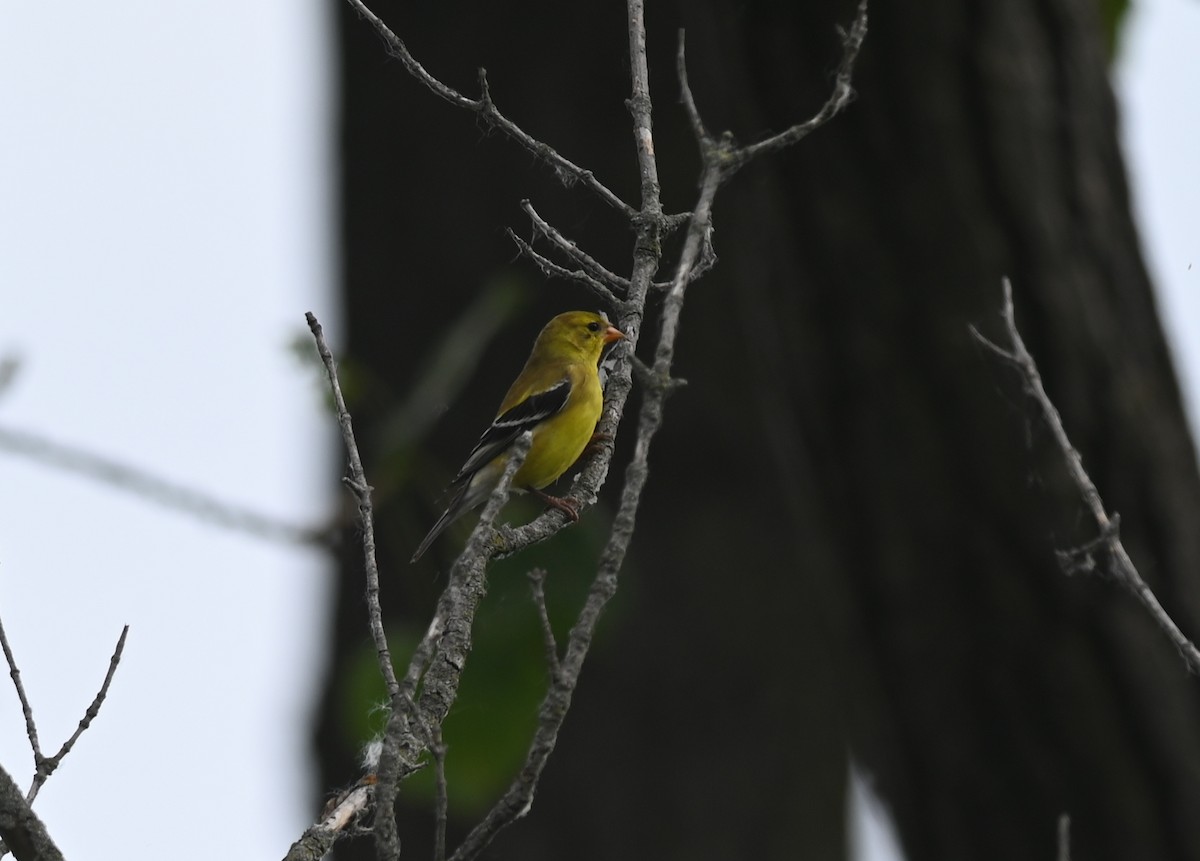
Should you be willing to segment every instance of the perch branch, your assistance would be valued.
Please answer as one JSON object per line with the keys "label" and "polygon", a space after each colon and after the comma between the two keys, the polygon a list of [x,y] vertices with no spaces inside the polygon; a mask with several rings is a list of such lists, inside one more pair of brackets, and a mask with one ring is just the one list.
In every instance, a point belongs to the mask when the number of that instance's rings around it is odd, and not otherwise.
{"label": "perch branch", "polygon": [[[492,524],[507,500],[512,478],[527,456],[533,435],[527,431],[515,440],[501,478],[485,505],[479,521],[450,572],[447,586],[440,597],[430,629],[411,660],[402,699],[393,700],[385,735],[378,773],[375,835],[377,850],[382,858],[395,858],[400,850],[393,812],[398,784],[420,767],[420,759],[434,737],[434,727],[440,727],[456,697],[459,683],[471,648],[474,616],[486,587],[486,564],[491,559],[494,534]],[[421,675],[419,664],[425,664],[419,699],[413,705],[407,680]]]}
{"label": "perch branch", "polygon": [[373,797],[373,785],[369,782],[361,782],[336,798],[327,808],[321,821],[308,828],[304,833],[289,849],[284,861],[322,861],[348,826],[370,807]]}

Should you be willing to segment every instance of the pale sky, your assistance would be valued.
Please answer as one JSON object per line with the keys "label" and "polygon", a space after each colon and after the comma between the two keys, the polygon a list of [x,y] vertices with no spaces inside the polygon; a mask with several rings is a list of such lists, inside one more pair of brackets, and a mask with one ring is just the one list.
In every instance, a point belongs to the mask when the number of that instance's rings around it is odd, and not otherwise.
{"label": "pale sky", "polygon": [[[0,356],[20,359],[19,375],[0,394],[0,427],[25,429],[97,451],[215,496],[299,523],[319,522],[329,509],[338,452],[313,379],[287,349],[313,309],[338,343],[332,276],[331,4],[218,0],[200,6],[133,0],[102,4],[65,0],[55,4],[5,2],[0,10]],[[68,858],[278,859],[313,816],[307,738],[326,619],[321,609],[331,574],[322,555],[217,529],[0,451],[0,614],[19,661],[48,755],[72,730],[97,689],[122,624],[131,626],[125,657],[102,713],[37,799],[36,808]],[[1143,238],[1193,409],[1200,403],[1200,271],[1195,266],[1200,222],[1200,101],[1194,95],[1200,67],[1200,6],[1188,0],[1143,0],[1126,30],[1119,85]],[[17,697],[0,674],[0,762],[25,786],[33,773]],[[880,861],[894,857],[878,827],[859,832],[859,858]]]}

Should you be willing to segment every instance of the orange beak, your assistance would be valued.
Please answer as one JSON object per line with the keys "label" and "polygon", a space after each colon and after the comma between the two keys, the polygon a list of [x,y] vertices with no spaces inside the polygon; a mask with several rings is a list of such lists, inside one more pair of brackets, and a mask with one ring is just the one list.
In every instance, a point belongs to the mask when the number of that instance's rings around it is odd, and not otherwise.
{"label": "orange beak", "polygon": [[610,325],[604,333],[603,340],[606,345],[627,337],[621,331]]}

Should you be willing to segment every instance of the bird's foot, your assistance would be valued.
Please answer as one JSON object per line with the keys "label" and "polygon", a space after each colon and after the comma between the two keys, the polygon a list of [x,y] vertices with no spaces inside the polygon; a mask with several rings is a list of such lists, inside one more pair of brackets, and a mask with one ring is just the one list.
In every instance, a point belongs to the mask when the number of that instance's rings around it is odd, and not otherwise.
{"label": "bird's foot", "polygon": [[562,498],[553,496],[540,490],[530,488],[531,492],[547,505],[562,512],[573,522],[579,522],[580,518],[578,509],[579,503],[568,497]]}
{"label": "bird's foot", "polygon": [[614,439],[613,435],[597,431],[593,434],[583,452],[581,457],[590,457],[595,455],[602,451],[606,445],[611,445]]}

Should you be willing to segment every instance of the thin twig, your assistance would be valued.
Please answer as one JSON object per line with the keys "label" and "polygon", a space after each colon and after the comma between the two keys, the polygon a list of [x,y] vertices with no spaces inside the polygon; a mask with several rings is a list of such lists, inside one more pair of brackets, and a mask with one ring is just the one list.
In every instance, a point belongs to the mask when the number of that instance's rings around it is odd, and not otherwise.
{"label": "thin twig", "polygon": [[391,699],[395,699],[400,689],[395,673],[383,624],[380,597],[379,575],[375,549],[373,511],[370,486],[367,482],[353,430],[351,417],[347,409],[338,378],[335,360],[324,339],[322,327],[313,313],[308,312],[305,316],[327,375],[335,403],[337,415],[348,457],[349,475],[342,479],[357,501],[359,509],[367,587],[366,593],[370,628],[376,651],[377,662]]}
{"label": "thin twig", "polygon": [[[646,238],[657,238],[662,229],[661,222],[663,213],[660,195],[661,190],[653,141],[652,104],[650,95],[645,22],[645,8],[643,0],[627,0],[631,78],[631,96],[627,104],[633,120],[633,130],[641,188],[641,208],[638,214],[642,228],[638,234],[650,232],[652,237],[639,235],[639,243]],[[647,281],[653,276],[653,271],[646,273]],[[638,277],[636,260],[634,280]]]}
{"label": "thin twig", "polygon": [[448,817],[448,788],[445,769],[446,748],[440,726],[435,724],[431,729],[431,742],[430,746],[435,765],[435,790],[436,794],[435,813],[435,830],[434,861],[446,861],[446,832]]}
{"label": "thin twig", "polygon": [[92,722],[98,715],[123,654],[129,628],[127,624],[123,628],[109,662],[109,666],[102,684],[93,700],[86,710],[75,730],[54,755],[47,758],[38,757],[37,771],[26,799],[31,805],[42,786],[59,766],[81,736],[90,726]]}
{"label": "thin twig", "polygon": [[528,573],[533,600],[538,613],[542,634],[548,670],[552,680],[559,674],[560,668],[557,644],[549,616],[544,587],[547,573],[543,568],[535,568]]}
{"label": "thin twig", "polygon": [[521,237],[509,227],[506,232],[517,246],[521,253],[533,261],[547,278],[556,277],[574,281],[581,284],[594,293],[610,309],[620,308],[620,300],[602,283],[584,271],[568,269],[550,260],[535,250],[529,242]]}
{"label": "thin twig", "polygon": [[560,179],[568,187],[575,182],[582,183],[608,205],[630,218],[635,214],[635,210],[594,177],[593,173],[569,160],[548,145],[534,138],[502,114],[491,98],[484,69],[479,70],[481,98],[472,100],[434,77],[415,59],[401,39],[389,28],[360,0],[347,0],[375,29],[382,38],[390,54],[401,62],[407,71],[435,94],[451,104],[478,114],[484,121],[500,130],[535,156],[551,165]]}
{"label": "thin twig", "polygon": [[[53,756],[47,758],[42,752],[31,705],[26,694],[17,664],[0,619],[0,641],[22,708],[35,765],[35,772],[30,788],[22,800],[22,806],[17,806],[5,797],[0,801],[0,838],[0,859],[11,850],[17,858],[46,858],[59,857],[55,848],[30,808],[42,787],[97,716],[104,701],[122,655],[129,627],[124,627],[109,662],[109,668],[99,690],[73,733]],[[42,850],[47,854],[37,855],[26,844],[27,840],[34,839],[47,841]],[[11,781],[8,775],[0,770],[1,781]],[[6,785],[0,794],[8,794]],[[3,824],[8,819],[9,829]]]}
{"label": "thin twig", "polygon": [[13,428],[0,428],[0,448],[59,470],[79,475],[212,524],[267,540],[291,545],[314,546],[327,549],[331,545],[328,528],[305,527],[226,502],[194,489],[169,481],[144,470],[77,447],[53,441],[39,434]]}
{"label": "thin twig", "polygon": [[1016,367],[1021,374],[1025,390],[1037,404],[1065,461],[1068,472],[1095,520],[1100,532],[1100,540],[1107,545],[1112,557],[1111,572],[1138,600],[1179,651],[1188,668],[1194,673],[1200,674],[1200,651],[1182,632],[1163,607],[1130,558],[1119,536],[1114,515],[1110,518],[1096,487],[1083,467],[1081,455],[1070,442],[1058,411],[1046,392],[1035,361],[1027,349],[1016,325],[1011,283],[1005,277],[1002,282],[1004,298],[1002,316],[1012,349],[1005,350],[985,337],[973,326],[969,330],[979,342]]}
{"label": "thin twig", "polygon": [[744,147],[738,150],[728,170],[730,174],[743,167],[756,158],[779,151],[795,144],[826,123],[843,110],[853,99],[852,77],[855,64],[868,29],[868,0],[860,0],[855,19],[848,31],[843,32],[843,53],[836,75],[833,91],[821,108],[813,117],[763,141]]}
{"label": "thin twig", "polygon": [[[378,566],[375,551],[373,511],[370,486],[367,482],[353,430],[352,418],[346,406],[338,378],[335,361],[325,341],[322,328],[315,315],[309,312],[306,317],[329,381],[347,454],[349,475],[342,479],[353,494],[358,504],[361,524],[369,624],[376,651],[377,662],[389,695],[389,726],[397,717],[402,690],[396,676],[382,620]],[[386,744],[379,764],[379,781],[372,794],[377,801],[375,833],[379,855],[387,861],[398,858],[400,849],[393,813],[397,767],[388,770],[389,785],[384,786],[385,763],[394,763],[395,756],[389,758]],[[331,845],[340,836],[341,830],[331,832],[318,825],[305,832],[313,846]],[[302,837],[288,853],[309,851],[302,843],[306,838]],[[387,804],[381,803],[386,795]]]}
{"label": "thin twig", "polygon": [[123,652],[129,627],[125,625],[110,660],[108,671],[95,697],[86,710],[75,730],[54,755],[46,758],[41,748],[31,705],[26,694],[17,664],[0,619],[0,641],[22,709],[35,764],[35,773],[29,790],[26,795],[26,803],[32,804],[44,784],[59,766],[81,736],[96,718],[105,699]]}
{"label": "thin twig", "polygon": [[17,665],[3,625],[2,619],[0,619],[0,643],[9,667],[10,674],[20,702],[26,726],[27,736],[30,742],[35,762],[35,768],[39,768],[43,757],[31,705],[25,692],[19,669]]}
{"label": "thin twig", "polygon": [[676,59],[676,70],[681,89],[681,99],[693,130],[694,137],[699,141],[712,141],[712,136],[708,131],[700,115],[687,77],[685,47],[685,30],[681,27],[678,33],[678,45]]}
{"label": "thin twig", "polygon": [[[528,199],[521,201],[522,209],[526,212],[536,230],[569,258],[574,261],[584,270],[613,291],[628,292],[630,285],[629,280],[612,272],[584,251],[574,242],[566,237],[537,213]],[[620,305],[614,296],[611,304],[614,309]]]}

